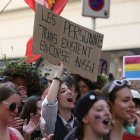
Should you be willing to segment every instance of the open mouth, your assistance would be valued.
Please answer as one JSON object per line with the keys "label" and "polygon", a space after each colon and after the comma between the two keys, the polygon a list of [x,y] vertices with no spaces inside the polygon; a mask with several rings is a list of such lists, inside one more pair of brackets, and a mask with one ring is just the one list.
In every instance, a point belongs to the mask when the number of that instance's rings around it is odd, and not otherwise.
{"label": "open mouth", "polygon": [[102,121],[103,124],[107,126],[110,125],[110,121],[111,123],[110,119],[106,119]]}
{"label": "open mouth", "polygon": [[69,102],[74,102],[73,98],[71,97],[70,97],[66,100]]}

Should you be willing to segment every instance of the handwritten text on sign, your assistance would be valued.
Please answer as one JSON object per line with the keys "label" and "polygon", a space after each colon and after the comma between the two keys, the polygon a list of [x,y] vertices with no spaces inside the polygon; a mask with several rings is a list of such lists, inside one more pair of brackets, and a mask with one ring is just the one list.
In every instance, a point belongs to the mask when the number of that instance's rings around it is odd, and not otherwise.
{"label": "handwritten text on sign", "polygon": [[91,79],[89,80],[95,81],[97,76],[100,56],[100,52],[102,47],[103,39],[103,35],[94,31],[90,30],[72,22],[65,19],[55,14],[51,11],[44,7],[38,4],[37,7],[35,17],[34,31],[33,40],[33,52],[38,54],[42,54],[47,60],[54,64],[58,64],[59,61],[63,61],[68,70],[72,72],[72,73],[76,73],[81,75],[86,78]]}

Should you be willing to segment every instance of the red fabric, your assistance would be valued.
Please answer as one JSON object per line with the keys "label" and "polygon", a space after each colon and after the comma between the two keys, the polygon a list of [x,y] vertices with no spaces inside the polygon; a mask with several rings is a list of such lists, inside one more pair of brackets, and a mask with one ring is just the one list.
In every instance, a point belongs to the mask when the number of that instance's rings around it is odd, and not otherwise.
{"label": "red fabric", "polygon": [[14,132],[10,129],[9,130],[10,136],[10,140],[19,140],[19,139]]}
{"label": "red fabric", "polygon": [[29,63],[33,62],[37,60],[41,57],[41,55],[37,55],[32,53],[32,46],[33,38],[31,37],[27,43],[27,47],[26,52],[27,59],[26,62]]}
{"label": "red fabric", "polygon": [[53,8],[54,13],[58,14],[59,16],[65,6],[67,4],[68,0],[56,0],[55,4]]}
{"label": "red fabric", "polygon": [[25,2],[30,6],[31,10],[32,8],[35,12],[36,2],[35,0],[25,0]]}
{"label": "red fabric", "polygon": [[137,136],[133,134],[127,133],[125,133],[123,137],[123,140],[140,140],[140,137]]}

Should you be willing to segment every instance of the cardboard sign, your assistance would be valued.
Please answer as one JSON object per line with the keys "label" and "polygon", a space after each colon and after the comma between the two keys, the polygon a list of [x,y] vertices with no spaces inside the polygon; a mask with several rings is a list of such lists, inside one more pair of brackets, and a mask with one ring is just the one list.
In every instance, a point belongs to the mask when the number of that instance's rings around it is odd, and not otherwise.
{"label": "cardboard sign", "polygon": [[123,59],[123,77],[124,77],[130,80],[138,80],[139,79],[140,81],[140,55],[137,55],[133,56],[124,56]]}
{"label": "cardboard sign", "polygon": [[123,140],[140,140],[140,137],[137,136],[133,134],[128,133],[124,133],[123,138]]}
{"label": "cardboard sign", "polygon": [[97,77],[99,62],[100,56],[100,52],[102,47],[103,39],[103,35],[97,32],[93,31],[74,23],[59,16],[55,14],[51,11],[44,7],[38,4],[36,10],[34,27],[33,42],[33,52],[37,54],[42,54],[44,58],[46,58],[50,63],[57,64],[62,60],[64,64],[69,71],[76,74],[79,74],[84,77],[91,80],[92,81],[96,81]]}
{"label": "cardboard sign", "polygon": [[110,53],[108,52],[101,52],[101,55],[99,65],[98,74],[104,74],[109,75],[110,61]]}
{"label": "cardboard sign", "polygon": [[48,62],[47,59],[42,59],[42,60],[39,65],[38,70],[39,75],[43,75],[42,76],[47,78],[48,80],[52,80],[54,78],[55,74],[55,69],[54,65]]}
{"label": "cardboard sign", "polygon": [[133,89],[138,91],[140,94],[140,80],[131,80],[132,87]]}
{"label": "cardboard sign", "polygon": [[[38,70],[39,74],[45,77],[49,80],[52,80],[54,76],[55,72],[55,68],[53,64],[48,62],[47,59],[43,59],[42,57],[42,60],[39,65]],[[108,52],[101,52],[100,62],[99,63],[98,74],[104,74],[108,75],[109,74],[110,60],[110,53]]]}

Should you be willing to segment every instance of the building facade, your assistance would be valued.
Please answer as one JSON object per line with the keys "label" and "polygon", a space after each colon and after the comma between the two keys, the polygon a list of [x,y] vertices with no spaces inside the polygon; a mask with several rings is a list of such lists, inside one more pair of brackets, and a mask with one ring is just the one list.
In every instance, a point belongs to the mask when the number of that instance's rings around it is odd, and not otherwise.
{"label": "building facade", "polygon": [[[92,29],[95,27],[95,31],[97,31],[104,34],[104,38],[102,50],[107,51],[111,53],[111,60],[110,71],[114,74],[116,78],[122,77],[122,59],[124,55],[136,55],[140,54],[140,42],[139,38],[140,34],[140,0],[110,0],[110,17],[106,19],[102,18],[96,18],[95,20],[91,17],[83,17],[82,15],[83,1],[79,0],[69,0],[68,4],[67,4],[62,13],[61,16],[85,27]],[[17,58],[25,56],[26,48],[26,44],[29,39],[33,34],[34,18],[34,11],[30,9],[26,3],[22,0],[13,0],[0,15],[0,59],[9,58]],[[8,0],[3,0],[5,1],[0,1],[0,11],[4,7]]]}

